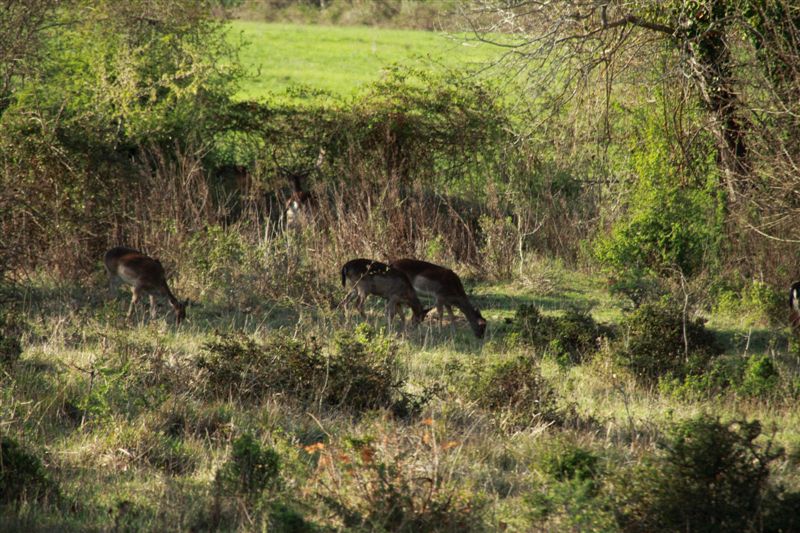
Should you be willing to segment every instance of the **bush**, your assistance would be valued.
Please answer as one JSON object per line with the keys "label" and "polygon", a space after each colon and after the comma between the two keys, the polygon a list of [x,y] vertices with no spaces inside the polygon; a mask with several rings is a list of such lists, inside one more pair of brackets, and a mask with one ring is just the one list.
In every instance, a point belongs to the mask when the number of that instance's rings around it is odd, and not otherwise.
{"label": "bush", "polygon": [[764,448],[754,442],[762,434],[759,422],[736,421],[725,423],[705,415],[675,425],[661,445],[663,451],[653,464],[640,467],[632,480],[622,486],[624,502],[619,507],[619,518],[624,529],[632,531],[738,531],[757,530],[764,497],[768,490],[769,463],[780,455],[772,451],[768,443]]}
{"label": "bush", "polygon": [[720,291],[716,297],[715,313],[737,318],[747,325],[762,325],[777,324],[785,320],[786,312],[785,295],[762,281],[753,280],[739,287],[726,288]]}
{"label": "bush", "polygon": [[771,357],[765,353],[761,355],[754,355],[747,359],[746,365],[744,369],[741,385],[737,387],[737,392],[747,396],[760,397],[774,393],[779,384],[780,376],[776,367]]}
{"label": "bush", "polygon": [[546,349],[561,365],[576,364],[582,362],[598,349],[598,338],[610,335],[610,331],[596,323],[587,310],[570,309],[563,315],[554,317],[543,315],[537,306],[525,304],[519,307],[512,322],[511,332],[514,337],[537,348]]}
{"label": "bush", "polygon": [[198,359],[197,366],[206,372],[204,379],[210,393],[220,398],[233,397],[245,400],[257,400],[268,394],[282,394],[305,403],[312,402],[349,408],[359,411],[379,407],[389,407],[403,382],[399,377],[396,344],[389,338],[376,334],[368,325],[359,325],[355,332],[338,332],[330,349],[324,350],[313,336],[305,340],[294,339],[283,334],[275,334],[261,344],[244,336],[222,336],[204,346],[205,353]]}
{"label": "bush", "polygon": [[538,421],[551,422],[560,420],[556,407],[555,393],[547,382],[541,375],[536,362],[530,357],[521,356],[515,359],[495,365],[484,372],[473,392],[474,400],[485,409],[500,413],[502,417],[502,424],[512,428],[529,427]]}
{"label": "bush", "polygon": [[7,436],[1,436],[0,441],[0,503],[5,504],[17,501],[41,500],[51,495],[58,496],[57,486],[49,478],[46,471],[39,458],[25,449],[15,440]]}
{"label": "bush", "polygon": [[265,489],[278,487],[280,483],[280,458],[277,452],[271,448],[263,448],[259,442],[250,434],[245,434],[234,440],[230,458],[217,472],[216,481],[220,489],[248,495],[258,495]]}
{"label": "bush", "polygon": [[660,377],[671,376],[683,378],[687,375],[703,372],[712,357],[722,352],[721,348],[713,334],[705,328],[703,320],[686,318],[686,339],[684,339],[684,320],[682,308],[671,299],[663,299],[657,302],[648,302],[626,315],[621,322],[623,337],[617,348],[617,357],[620,363],[629,368],[642,380],[649,383],[657,381]]}
{"label": "bush", "polygon": [[614,515],[608,511],[604,496],[599,493],[601,474],[598,455],[569,442],[548,442],[538,461],[540,467],[548,478],[533,492],[526,499],[538,528],[544,530],[604,530],[615,529]]}

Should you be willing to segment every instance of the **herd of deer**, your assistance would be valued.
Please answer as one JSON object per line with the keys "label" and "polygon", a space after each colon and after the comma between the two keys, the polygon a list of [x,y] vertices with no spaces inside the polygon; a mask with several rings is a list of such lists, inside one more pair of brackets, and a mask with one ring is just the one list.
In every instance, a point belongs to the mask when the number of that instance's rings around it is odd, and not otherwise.
{"label": "herd of deer", "polygon": [[[440,326],[446,309],[452,321],[456,320],[452,308],[456,307],[465,315],[476,337],[482,338],[486,328],[486,321],[472,304],[466,294],[460,279],[452,270],[428,262],[411,259],[403,259],[387,264],[368,259],[355,259],[346,263],[341,270],[342,287],[346,287],[349,280],[351,288],[341,305],[346,305],[356,299],[356,306],[362,317],[366,318],[363,306],[368,295],[375,295],[387,300],[386,309],[390,327],[400,305],[410,306],[413,314],[412,325],[420,324],[430,309],[424,309],[416,292],[432,297],[439,314]],[[186,303],[178,300],[171,291],[167,283],[164,269],[159,261],[129,247],[116,247],[107,251],[104,257],[104,264],[110,279],[112,297],[120,281],[132,286],[132,296],[127,315],[131,317],[136,303],[143,294],[149,294],[151,318],[156,317],[156,296],[166,297],[172,307],[178,324],[185,318]],[[290,179],[293,190],[285,205],[284,215],[287,229],[301,226],[315,202],[313,194],[302,189],[301,179],[322,165],[325,153],[322,149],[314,166],[298,172],[285,169],[275,161],[276,166],[280,172]],[[406,319],[401,311],[400,316],[403,327]]]}
{"label": "herd of deer", "polygon": [[[456,307],[463,312],[476,336],[482,339],[486,326],[486,321],[471,303],[458,276],[451,270],[428,262],[411,259],[401,259],[389,265],[369,259],[355,259],[346,263],[341,270],[343,288],[350,281],[350,291],[342,303],[347,305],[355,298],[358,311],[366,318],[363,307],[366,296],[375,295],[387,300],[387,314],[390,327],[399,305],[409,306],[413,313],[412,324],[419,324],[431,309],[424,309],[417,295],[417,291],[432,296],[439,314],[440,325],[446,308],[454,321],[452,306]],[[151,318],[156,317],[156,296],[166,297],[174,311],[177,325],[185,318],[186,304],[175,297],[168,285],[163,266],[159,261],[129,247],[116,247],[107,251],[104,257],[104,263],[110,279],[110,289],[113,294],[120,281],[132,286],[132,296],[127,315],[131,317],[136,303],[143,294],[149,295]],[[400,312],[401,324],[405,323],[404,315]]]}

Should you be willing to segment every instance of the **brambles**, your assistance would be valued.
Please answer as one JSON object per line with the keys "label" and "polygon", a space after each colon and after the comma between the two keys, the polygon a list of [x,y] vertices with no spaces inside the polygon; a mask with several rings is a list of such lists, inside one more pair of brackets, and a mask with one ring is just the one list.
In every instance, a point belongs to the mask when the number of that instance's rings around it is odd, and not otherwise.
{"label": "brambles", "polygon": [[372,531],[414,532],[418,531],[445,532],[480,531],[486,529],[484,522],[484,503],[480,495],[466,489],[460,490],[446,470],[458,443],[436,434],[432,420],[424,420],[421,429],[413,431],[413,436],[388,434],[377,440],[369,437],[349,438],[340,444],[328,445],[318,443],[305,448],[309,454],[318,454],[317,471],[313,480],[317,495],[332,514],[333,526],[338,529]]}

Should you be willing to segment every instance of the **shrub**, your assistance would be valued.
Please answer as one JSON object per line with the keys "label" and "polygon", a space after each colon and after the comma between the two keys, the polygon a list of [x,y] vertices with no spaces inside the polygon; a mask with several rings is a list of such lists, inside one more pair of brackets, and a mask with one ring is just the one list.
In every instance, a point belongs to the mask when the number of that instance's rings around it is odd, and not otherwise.
{"label": "shrub", "polygon": [[775,391],[779,383],[780,376],[776,367],[771,357],[765,353],[761,355],[754,355],[747,359],[746,365],[744,369],[741,384],[736,391],[748,396],[758,397],[768,395]]}
{"label": "shrub", "polygon": [[533,493],[526,497],[534,520],[538,522],[538,527],[544,530],[601,530],[614,529],[614,516],[607,508],[605,497],[599,493],[600,483],[600,473],[599,457],[590,451],[569,442],[558,442],[548,442],[539,459],[539,466],[548,477]]}
{"label": "shrub", "polygon": [[280,483],[280,458],[277,452],[271,448],[263,448],[259,442],[250,434],[244,434],[234,440],[230,458],[217,472],[216,481],[220,489],[248,495],[258,495],[265,489],[278,487]]}
{"label": "shrub", "polygon": [[651,465],[641,466],[632,480],[622,486],[624,501],[620,507],[619,519],[624,529],[634,531],[735,531],[756,530],[769,477],[769,463],[779,456],[769,445],[762,447],[754,443],[761,433],[759,422],[734,421],[726,424],[706,415],[701,416],[675,425],[661,445],[663,452]]}
{"label": "shrub", "polygon": [[[722,350],[713,334],[705,328],[703,320],[686,318],[684,340],[684,320],[682,308],[671,299],[663,299],[657,302],[648,302],[629,313],[623,319],[621,325],[623,337],[617,348],[617,356],[620,363],[629,368],[641,379],[647,382],[656,382],[660,377],[669,375],[683,377],[688,374],[702,372],[711,358]],[[688,343],[688,355],[686,350]]]}
{"label": "shrub", "polygon": [[634,271],[625,271],[621,276],[610,279],[609,284],[609,292],[613,295],[621,295],[628,299],[632,303],[634,308],[640,307],[644,302],[656,300],[664,295],[664,291],[658,279],[650,274]]}
{"label": "shrub", "polygon": [[503,414],[502,424],[514,428],[531,426],[537,421],[560,421],[556,408],[555,393],[547,382],[541,375],[536,362],[530,357],[521,356],[515,359],[495,365],[484,372],[473,392],[474,399],[482,408]]}
{"label": "shrub", "polygon": [[588,356],[596,351],[598,346],[598,338],[609,335],[610,331],[596,323],[587,310],[570,309],[562,316],[553,317],[544,315],[535,305],[522,305],[518,308],[512,323],[512,335],[524,342],[541,349],[547,349],[561,365],[580,363]]}
{"label": "shrub", "polygon": [[5,504],[16,501],[39,500],[52,495],[58,496],[57,486],[50,480],[40,459],[28,451],[15,440],[7,436],[0,436],[0,503]]}
{"label": "shrub", "polygon": [[757,280],[753,280],[739,287],[726,288],[720,291],[716,299],[715,313],[737,318],[748,325],[779,323],[785,318],[785,311],[786,307],[784,294],[775,290],[772,286]]}
{"label": "shrub", "polygon": [[245,400],[257,400],[267,394],[282,394],[302,402],[317,402],[361,411],[372,408],[390,406],[395,395],[404,382],[399,377],[396,344],[389,338],[376,334],[368,325],[361,325],[353,332],[337,332],[330,349],[324,350],[313,336],[303,341],[276,333],[261,344],[244,336],[219,336],[216,340],[205,345],[203,355],[197,360],[197,366],[206,372],[204,379],[210,393],[219,397],[234,397]]}

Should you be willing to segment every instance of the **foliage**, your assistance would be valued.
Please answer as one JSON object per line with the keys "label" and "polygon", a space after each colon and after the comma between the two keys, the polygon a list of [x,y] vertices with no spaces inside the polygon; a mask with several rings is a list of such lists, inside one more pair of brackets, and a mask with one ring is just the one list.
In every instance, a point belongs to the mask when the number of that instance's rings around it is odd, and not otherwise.
{"label": "foliage", "polygon": [[52,496],[58,496],[58,487],[51,479],[39,458],[14,439],[3,434],[0,438],[0,503],[7,504],[15,501],[19,502],[40,500]]}
{"label": "foliage", "polygon": [[404,381],[398,377],[397,348],[392,340],[376,333],[366,325],[361,325],[353,332],[338,332],[330,349],[324,351],[314,336],[302,341],[283,334],[274,334],[261,344],[245,336],[221,335],[215,340],[206,344],[203,353],[196,363],[205,373],[208,391],[218,397],[235,397],[245,400],[258,400],[269,394],[283,394],[303,402],[315,402],[362,411],[371,408],[390,406],[397,391]]}
{"label": "foliage", "polygon": [[542,377],[537,364],[533,358],[526,356],[520,356],[514,359],[493,365],[483,372],[471,393],[473,398],[482,408],[495,412],[499,418],[501,425],[512,428],[529,427],[538,422],[559,422],[561,418],[556,408],[556,395],[547,381]]}
{"label": "foliage", "polygon": [[547,447],[538,455],[536,463],[546,476],[542,483],[525,498],[533,518],[538,527],[549,529],[605,530],[614,528],[615,522],[613,514],[609,511],[605,497],[600,491],[603,475],[599,457],[593,452],[562,438],[547,442]]}
{"label": "foliage", "polygon": [[250,495],[258,495],[265,489],[278,487],[280,483],[280,474],[281,464],[280,457],[275,449],[262,447],[258,440],[247,432],[234,440],[229,460],[217,471],[216,482],[220,489]]}
{"label": "foliage", "polygon": [[631,166],[637,179],[629,194],[628,208],[624,217],[616,221],[607,235],[598,237],[595,250],[597,259],[615,273],[623,272],[626,279],[640,279],[650,274],[659,274],[665,269],[676,268],[686,276],[691,277],[716,260],[722,233],[720,203],[716,186],[716,175],[711,158],[711,152],[703,143],[699,143],[692,154],[695,176],[685,176],[682,162],[674,159],[673,139],[658,128],[657,122],[644,115],[639,117],[639,137],[634,137],[636,145],[632,151]]}
{"label": "foliage", "polygon": [[611,334],[609,328],[597,324],[588,311],[574,308],[567,310],[563,315],[555,316],[543,315],[537,306],[525,304],[518,308],[510,328],[512,337],[537,348],[547,350],[558,362],[564,366],[581,363],[598,349],[598,339]]}
{"label": "foliage", "polygon": [[672,299],[664,298],[659,301],[646,303],[626,314],[620,325],[622,336],[617,344],[616,356],[620,363],[629,368],[643,381],[653,383],[661,377],[670,375],[682,377],[688,374],[702,372],[711,358],[721,352],[721,348],[712,331],[706,330],[703,319],[686,317],[682,308]]}
{"label": "foliage", "polygon": [[662,445],[662,456],[650,467],[641,467],[630,485],[621,488],[623,498],[619,518],[625,530],[674,531],[680,529],[699,531],[756,530],[770,475],[769,464],[779,456],[769,445],[763,446],[754,443],[761,433],[761,425],[757,422],[736,421],[725,423],[705,414],[675,425]]}
{"label": "foliage", "polygon": [[774,323],[780,323],[785,317],[785,295],[763,281],[754,280],[744,283],[739,287],[734,286],[721,289],[715,297],[715,313],[736,318],[749,325],[766,325]]}

